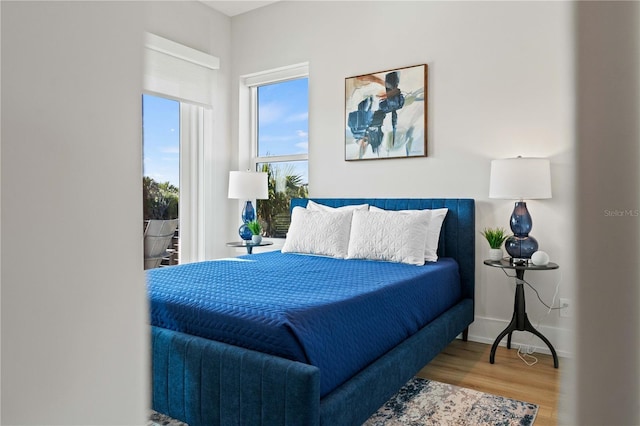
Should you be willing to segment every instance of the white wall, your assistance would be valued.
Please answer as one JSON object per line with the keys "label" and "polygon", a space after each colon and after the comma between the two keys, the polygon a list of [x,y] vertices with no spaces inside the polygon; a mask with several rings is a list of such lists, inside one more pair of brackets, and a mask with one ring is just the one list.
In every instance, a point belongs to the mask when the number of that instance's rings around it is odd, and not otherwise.
{"label": "white wall", "polygon": [[2,424],[143,424],[148,403],[148,334],[142,256],[140,185],[141,169],[140,94],[142,70],[142,46],[141,7],[118,3],[68,3],[2,2],[2,371]]}
{"label": "white wall", "polygon": [[[487,226],[507,226],[514,202],[488,199],[490,160],[520,155],[547,157],[552,161],[553,199],[528,202],[534,220],[533,235],[561,268],[558,272],[530,272],[524,277],[536,286],[545,302],[551,303],[557,283],[560,297],[572,298],[575,279],[572,239],[574,149],[573,94],[572,11],[570,3],[480,2],[283,2],[232,18],[233,87],[242,75],[306,61],[310,63],[309,148],[310,195],[314,197],[469,197],[477,200],[477,230]],[[424,63],[429,64],[428,158],[357,162],[344,162],[344,77]],[[490,343],[511,319],[515,283],[499,270],[483,266],[481,260],[488,257],[488,244],[477,235],[476,320],[471,329],[471,339]],[[546,318],[547,310],[527,288],[527,307],[532,323],[541,322],[542,330],[562,356],[573,353],[570,321],[553,312]],[[517,332],[513,339],[547,348],[536,338]],[[236,113],[232,140],[238,139]],[[232,98],[233,111],[237,111],[237,100]]]}
{"label": "white wall", "polygon": [[145,425],[150,398],[148,373],[149,333],[142,255],[141,177],[142,173],[141,112],[143,32],[147,30],[220,57],[223,68],[218,76],[220,98],[214,109],[215,145],[208,147],[209,233],[208,257],[215,257],[217,220],[227,220],[218,200],[226,200],[228,133],[227,115],[230,19],[196,2],[2,2],[2,55],[1,258],[2,424],[93,425]]}
{"label": "white wall", "polygon": [[[0,373],[1,375],[2,357],[1,321],[1,312],[2,300],[1,296],[2,292],[2,245],[1,241],[2,229],[2,174],[0,168]],[[2,421],[2,387],[0,382],[0,425]],[[0,129],[0,166],[2,163],[2,133]],[[2,89],[0,84],[0,124],[1,122],[2,113],[1,104],[2,106],[1,97]],[[0,54],[0,82],[2,81],[2,59]],[[0,24],[2,21],[2,7],[0,7]],[[1,30],[0,33],[0,47],[2,44]]]}

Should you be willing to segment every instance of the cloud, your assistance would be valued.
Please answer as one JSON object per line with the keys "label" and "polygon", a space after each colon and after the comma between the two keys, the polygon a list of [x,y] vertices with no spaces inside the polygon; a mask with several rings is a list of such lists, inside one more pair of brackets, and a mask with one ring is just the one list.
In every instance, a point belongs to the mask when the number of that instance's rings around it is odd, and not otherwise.
{"label": "cloud", "polygon": [[309,133],[302,130],[297,130],[297,136],[303,138],[307,138]]}
{"label": "cloud", "polygon": [[296,137],[294,136],[282,136],[264,135],[260,135],[260,141],[263,142],[285,142],[290,141],[296,139]]}
{"label": "cloud", "polygon": [[260,103],[258,112],[259,116],[260,124],[270,124],[276,122],[291,123],[307,121],[308,119],[308,113],[307,111],[299,113],[291,113],[287,112],[289,105],[286,103],[274,101],[275,102],[270,102]]}
{"label": "cloud", "polygon": [[179,185],[179,168],[175,167],[175,165],[160,164],[156,164],[150,165],[145,164],[144,176],[150,177],[156,181],[160,183],[169,182],[174,185],[178,187]]}
{"label": "cloud", "polygon": [[261,103],[258,111],[260,123],[263,124],[267,124],[275,122],[280,121],[284,115],[284,109],[282,105],[277,102],[273,102],[269,103]]}
{"label": "cloud", "polygon": [[165,146],[161,148],[160,147],[160,152],[164,154],[180,154],[180,148],[175,146]]}
{"label": "cloud", "polygon": [[301,112],[303,113],[293,114],[288,116],[285,120],[287,122],[297,122],[304,121],[308,120],[308,112]]}

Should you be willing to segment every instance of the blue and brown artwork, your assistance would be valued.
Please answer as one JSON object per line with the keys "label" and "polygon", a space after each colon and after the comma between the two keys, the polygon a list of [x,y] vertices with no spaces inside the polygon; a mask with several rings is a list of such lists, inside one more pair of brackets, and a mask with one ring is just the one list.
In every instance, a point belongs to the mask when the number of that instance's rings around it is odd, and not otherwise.
{"label": "blue and brown artwork", "polygon": [[427,64],[347,78],[345,80],[345,100],[346,123],[345,134],[345,160],[359,160],[427,156],[426,120],[427,112],[426,98],[427,78]]}

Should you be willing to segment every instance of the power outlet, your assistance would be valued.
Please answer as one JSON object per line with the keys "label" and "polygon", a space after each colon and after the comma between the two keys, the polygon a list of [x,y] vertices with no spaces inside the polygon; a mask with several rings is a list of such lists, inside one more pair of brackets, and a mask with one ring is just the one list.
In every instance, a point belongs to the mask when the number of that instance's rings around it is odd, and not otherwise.
{"label": "power outlet", "polygon": [[573,309],[572,304],[570,299],[564,298],[560,298],[560,305],[561,309],[559,311],[560,317],[562,317],[569,318],[573,316]]}

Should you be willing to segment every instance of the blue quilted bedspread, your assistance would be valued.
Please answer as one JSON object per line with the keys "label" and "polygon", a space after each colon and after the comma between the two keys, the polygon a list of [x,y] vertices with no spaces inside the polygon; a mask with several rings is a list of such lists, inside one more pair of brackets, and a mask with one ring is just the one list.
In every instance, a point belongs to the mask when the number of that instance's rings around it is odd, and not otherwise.
{"label": "blue quilted bedspread", "polygon": [[321,395],[325,395],[453,305],[461,298],[457,263],[448,257],[420,266],[362,260],[346,260],[315,256],[270,252],[241,257],[189,264],[147,271],[152,325],[200,336],[318,366],[321,373]]}

